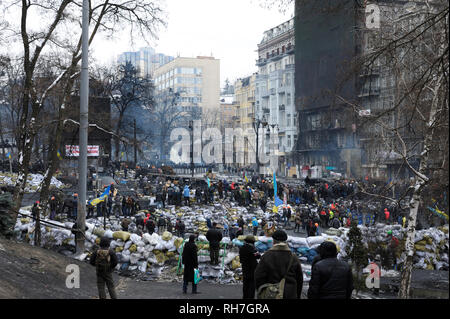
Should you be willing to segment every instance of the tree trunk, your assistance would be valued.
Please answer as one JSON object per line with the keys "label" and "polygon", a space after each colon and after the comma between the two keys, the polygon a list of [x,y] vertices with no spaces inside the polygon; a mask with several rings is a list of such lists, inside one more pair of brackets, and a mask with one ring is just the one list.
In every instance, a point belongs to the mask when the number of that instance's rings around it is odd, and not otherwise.
{"label": "tree trunk", "polygon": [[420,189],[416,189],[414,193],[410,205],[411,205],[410,212],[408,220],[407,239],[405,245],[405,250],[407,254],[407,257],[402,270],[402,276],[400,288],[399,293],[399,298],[408,299],[410,294],[410,286],[412,274],[413,265],[414,247],[415,232],[417,217],[418,210],[420,202]]}

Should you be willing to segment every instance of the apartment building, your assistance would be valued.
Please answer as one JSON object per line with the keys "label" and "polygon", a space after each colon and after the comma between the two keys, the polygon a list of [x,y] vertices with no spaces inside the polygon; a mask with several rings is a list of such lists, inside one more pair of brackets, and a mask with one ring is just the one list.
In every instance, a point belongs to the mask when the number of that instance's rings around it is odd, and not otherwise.
{"label": "apartment building", "polygon": [[[279,154],[279,174],[283,176],[287,173],[289,154],[293,149],[297,136],[297,114],[294,101],[295,89],[294,77],[295,73],[295,39],[294,18],[264,32],[263,40],[258,44],[258,59],[256,63],[258,67],[258,73],[255,79],[255,120],[265,120],[269,126],[277,130],[279,140],[278,144]],[[265,143],[269,143],[269,135]]]}

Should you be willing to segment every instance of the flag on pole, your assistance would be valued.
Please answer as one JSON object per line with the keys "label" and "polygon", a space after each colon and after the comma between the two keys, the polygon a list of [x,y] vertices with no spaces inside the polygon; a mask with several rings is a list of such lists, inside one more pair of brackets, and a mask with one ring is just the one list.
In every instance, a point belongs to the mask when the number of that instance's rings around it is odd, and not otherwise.
{"label": "flag on pole", "polygon": [[244,177],[246,182],[248,183],[248,179],[245,173]]}
{"label": "flag on pole", "polygon": [[7,158],[11,159],[11,152],[8,152],[6,155]]}
{"label": "flag on pole", "polygon": [[105,190],[99,197],[94,199],[90,201],[89,200],[89,205],[94,206],[95,206],[101,202],[105,201],[106,200],[108,196],[110,191],[111,185],[109,185]]}
{"label": "flag on pole", "polygon": [[277,185],[275,171],[273,174],[274,196],[274,203],[277,207],[283,204],[283,202],[279,197],[278,199],[277,192]]}
{"label": "flag on pole", "polygon": [[62,157],[59,150],[57,150],[57,156],[61,161],[62,159]]}

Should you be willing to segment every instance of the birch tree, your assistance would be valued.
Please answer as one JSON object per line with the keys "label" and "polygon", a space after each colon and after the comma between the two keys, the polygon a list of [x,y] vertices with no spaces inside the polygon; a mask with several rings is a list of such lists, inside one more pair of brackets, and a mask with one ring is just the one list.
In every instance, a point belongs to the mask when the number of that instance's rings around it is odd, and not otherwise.
{"label": "birch tree", "polygon": [[[381,25],[379,29],[369,31],[366,40],[372,43],[356,61],[363,72],[372,72],[376,67],[394,81],[394,104],[372,109],[371,115],[361,119],[362,132],[371,135],[372,139],[388,154],[394,154],[403,164],[413,177],[408,189],[398,198],[393,198],[385,188],[383,193],[374,194],[364,189],[365,194],[402,204],[399,201],[404,198],[409,199],[405,208],[408,210],[406,243],[404,248],[406,256],[403,266],[399,298],[409,298],[413,263],[415,238],[418,214],[423,213],[425,204],[430,199],[425,196],[432,185],[437,185],[444,191],[448,186],[448,121],[448,17],[449,9],[447,1],[438,0],[417,2],[413,4],[399,5],[388,4],[381,8]],[[358,114],[367,108],[367,106],[339,98],[353,107]]]}

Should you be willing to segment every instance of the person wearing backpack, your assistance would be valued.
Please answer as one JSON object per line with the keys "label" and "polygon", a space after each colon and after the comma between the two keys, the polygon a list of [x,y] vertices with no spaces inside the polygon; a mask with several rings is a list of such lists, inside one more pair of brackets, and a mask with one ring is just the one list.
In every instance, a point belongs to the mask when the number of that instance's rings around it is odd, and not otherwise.
{"label": "person wearing backpack", "polygon": [[100,243],[100,248],[93,253],[90,259],[90,264],[96,266],[97,283],[99,294],[99,299],[106,299],[105,284],[107,286],[111,299],[117,299],[112,274],[113,269],[115,268],[118,262],[117,256],[113,250],[109,249],[110,245],[109,239],[105,237],[102,237]]}
{"label": "person wearing backpack", "polygon": [[258,299],[300,299],[303,283],[303,274],[301,265],[299,259],[291,251],[286,242],[288,237],[286,233],[282,230],[276,230],[272,236],[273,240],[273,247],[264,253],[259,262],[256,268],[254,276]]}

